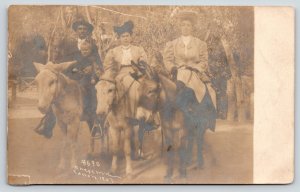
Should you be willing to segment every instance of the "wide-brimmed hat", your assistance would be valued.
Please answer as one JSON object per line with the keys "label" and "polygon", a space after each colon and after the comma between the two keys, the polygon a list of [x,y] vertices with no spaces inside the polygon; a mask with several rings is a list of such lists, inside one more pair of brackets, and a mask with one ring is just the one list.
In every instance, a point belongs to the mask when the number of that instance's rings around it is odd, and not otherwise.
{"label": "wide-brimmed hat", "polygon": [[121,26],[114,26],[114,33],[115,31],[118,35],[118,36],[122,35],[122,34],[127,32],[131,34],[132,34],[134,26],[133,22],[130,20],[126,22]]}
{"label": "wide-brimmed hat", "polygon": [[193,24],[196,24],[197,22],[198,16],[197,12],[193,11],[181,11],[179,12],[174,16],[181,21],[188,20]]}
{"label": "wide-brimmed hat", "polygon": [[72,25],[72,29],[75,31],[76,31],[78,27],[82,25],[86,26],[90,34],[92,32],[94,28],[93,25],[88,22],[84,20],[77,20],[79,21],[75,21]]}

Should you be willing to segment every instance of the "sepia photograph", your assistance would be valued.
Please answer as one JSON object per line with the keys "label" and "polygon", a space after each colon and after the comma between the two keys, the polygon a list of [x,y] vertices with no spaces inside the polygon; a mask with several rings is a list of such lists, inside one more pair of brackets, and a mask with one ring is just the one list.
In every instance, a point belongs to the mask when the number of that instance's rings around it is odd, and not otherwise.
{"label": "sepia photograph", "polygon": [[254,7],[240,6],[210,6],[98,5],[81,6],[70,5],[11,5],[8,10],[7,121],[7,173],[8,183],[12,185],[54,184],[254,184],[254,92],[254,47],[255,21]]}

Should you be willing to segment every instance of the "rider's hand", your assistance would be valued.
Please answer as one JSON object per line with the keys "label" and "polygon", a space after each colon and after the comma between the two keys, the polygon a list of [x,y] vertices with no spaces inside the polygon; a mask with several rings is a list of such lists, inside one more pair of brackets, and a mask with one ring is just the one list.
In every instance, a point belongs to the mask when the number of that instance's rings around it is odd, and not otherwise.
{"label": "rider's hand", "polygon": [[177,77],[178,70],[176,66],[174,66],[171,68],[170,75],[171,73],[171,77],[174,81],[178,78]]}
{"label": "rider's hand", "polygon": [[93,68],[92,66],[89,66],[85,68],[84,67],[83,72],[86,74],[88,74],[92,72]]}
{"label": "rider's hand", "polygon": [[92,86],[93,85],[96,84],[96,80],[93,78],[91,81]]}
{"label": "rider's hand", "polygon": [[176,76],[178,71],[178,70],[176,66],[174,66],[172,67],[170,72],[172,76]]}
{"label": "rider's hand", "polygon": [[72,71],[73,73],[77,73],[79,70],[77,68],[73,68]]}
{"label": "rider's hand", "polygon": [[171,74],[177,73],[177,67],[175,66],[174,65],[171,69]]}

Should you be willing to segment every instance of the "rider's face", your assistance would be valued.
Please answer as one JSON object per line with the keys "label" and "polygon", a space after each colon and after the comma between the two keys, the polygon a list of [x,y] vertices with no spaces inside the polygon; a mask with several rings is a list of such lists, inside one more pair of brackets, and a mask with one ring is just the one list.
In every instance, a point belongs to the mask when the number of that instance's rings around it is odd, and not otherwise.
{"label": "rider's face", "polygon": [[192,27],[192,22],[188,20],[183,20],[181,23],[181,34],[185,36],[188,36],[192,34],[193,26]]}
{"label": "rider's face", "polygon": [[131,43],[132,39],[131,34],[127,32],[120,35],[120,40],[122,45],[127,46]]}
{"label": "rider's face", "polygon": [[91,55],[92,50],[91,46],[81,46],[80,49],[80,51],[83,57],[87,57],[87,56]]}
{"label": "rider's face", "polygon": [[87,26],[83,25],[79,25],[81,26],[78,26],[76,32],[79,38],[82,39],[86,38],[88,35],[88,30]]}

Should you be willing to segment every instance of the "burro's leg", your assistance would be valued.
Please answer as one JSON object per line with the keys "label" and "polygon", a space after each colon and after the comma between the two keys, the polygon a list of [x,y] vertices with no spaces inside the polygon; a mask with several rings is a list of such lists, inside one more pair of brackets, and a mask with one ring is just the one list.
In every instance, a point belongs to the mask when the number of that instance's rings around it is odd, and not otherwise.
{"label": "burro's leg", "polygon": [[204,139],[205,129],[200,126],[201,127],[197,127],[197,167],[198,169],[202,169],[203,167],[204,162],[203,157],[203,147]]}
{"label": "burro's leg", "polygon": [[166,128],[165,130],[164,128],[165,138],[166,145],[167,165],[167,169],[165,177],[165,179],[171,179],[171,178],[173,175],[174,164],[175,158],[174,145],[173,140],[172,136],[173,138],[172,130],[169,129],[171,128]]}
{"label": "burro's leg", "polygon": [[67,140],[70,144],[71,150],[71,156],[70,154],[71,160],[70,165],[72,169],[76,165],[78,150],[78,142],[77,144],[78,133],[80,126],[80,117],[78,116],[73,119],[68,126],[67,135]]}
{"label": "burro's leg", "polygon": [[93,117],[89,117],[89,119],[87,121],[88,127],[89,125],[90,135],[90,142],[88,154],[89,156],[93,156],[94,155],[95,141],[95,130],[93,129],[94,127],[94,122],[95,118]]}
{"label": "burro's leg", "polygon": [[180,177],[185,178],[187,174],[186,172],[187,160],[186,152],[187,150],[187,129],[185,128],[183,128],[179,130],[179,138],[180,142],[179,147],[179,171]]}
{"label": "burro's leg", "polygon": [[206,138],[207,136],[207,134],[204,134],[203,139],[203,152],[204,150],[209,157],[210,157],[210,162],[212,166],[217,166],[217,160],[214,150],[213,146],[208,141]]}
{"label": "burro's leg", "polygon": [[[197,134],[195,130],[196,129],[189,125],[186,126],[187,131],[186,140],[187,143],[185,155],[186,155],[186,161],[187,165],[191,165],[193,162],[193,148],[195,140],[195,134]],[[189,126],[191,127],[188,127]]]}
{"label": "burro's leg", "polygon": [[140,157],[140,151],[141,153],[140,149],[139,134],[139,126],[133,126],[132,128],[131,137],[130,137],[133,143],[133,158],[134,160],[138,160]]}
{"label": "burro's leg", "polygon": [[110,147],[112,154],[112,158],[111,171],[112,173],[116,173],[117,169],[117,155],[119,151],[119,145],[120,131],[115,127],[111,126],[109,130],[109,136],[111,140],[111,147]]}
{"label": "burro's leg", "polygon": [[62,140],[60,151],[60,158],[58,166],[58,169],[61,170],[65,169],[66,163],[66,158],[68,150],[67,151],[68,146],[67,137],[67,125],[60,120],[58,120],[57,124],[60,129],[61,129],[63,137]]}
{"label": "burro's leg", "polygon": [[133,176],[132,175],[132,169],[131,156],[131,152],[130,139],[131,135],[132,127],[131,127],[128,125],[127,124],[124,128],[124,151],[126,163],[126,175],[129,177]]}

